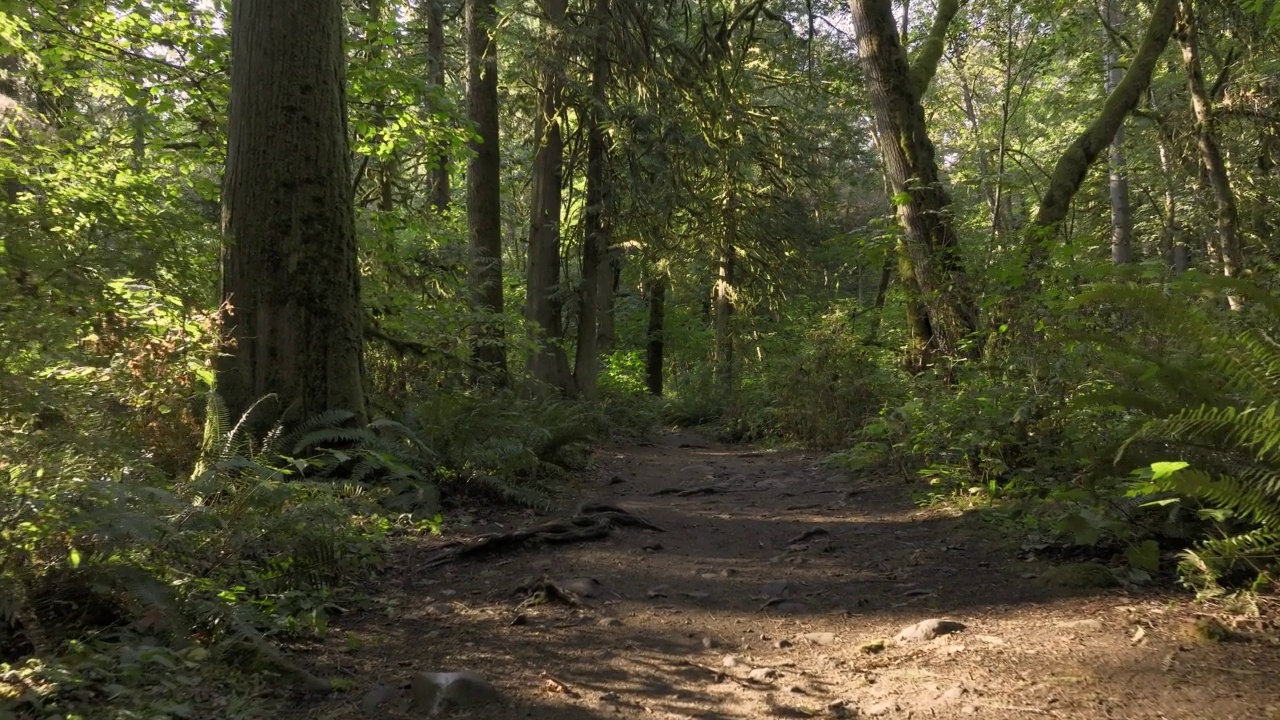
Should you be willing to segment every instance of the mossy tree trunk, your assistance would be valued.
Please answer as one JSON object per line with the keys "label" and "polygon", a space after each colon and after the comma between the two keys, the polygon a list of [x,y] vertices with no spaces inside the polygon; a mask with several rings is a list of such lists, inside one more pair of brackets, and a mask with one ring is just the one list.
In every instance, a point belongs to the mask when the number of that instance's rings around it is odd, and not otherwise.
{"label": "mossy tree trunk", "polygon": [[346,120],[344,22],[341,0],[236,0],[231,25],[232,58],[229,139],[223,190],[222,313],[223,347],[217,366],[217,388],[233,417],[245,412],[261,397],[273,393],[277,399],[260,407],[252,425],[257,430],[289,413],[287,419],[302,419],[337,407],[353,411],[362,423],[366,412],[362,381],[362,320]]}
{"label": "mossy tree trunk", "polygon": [[608,143],[605,129],[608,107],[607,91],[610,72],[607,35],[610,12],[610,0],[594,0],[594,40],[590,94],[585,114],[587,121],[587,149],[585,229],[581,255],[581,280],[579,292],[577,345],[574,367],[574,380],[579,393],[590,400],[596,397],[600,362],[600,354],[598,330],[601,305],[601,275],[609,271],[604,259],[611,240],[610,213],[611,196],[608,172]]}
{"label": "mossy tree trunk", "polygon": [[467,77],[466,100],[468,119],[475,125],[475,136],[470,142],[471,156],[467,164],[466,181],[467,185],[466,204],[469,252],[469,293],[472,310],[488,317],[474,323],[471,332],[472,359],[478,367],[476,379],[502,385],[507,381],[506,343],[501,318],[504,308],[502,251],[497,44],[494,35],[498,17],[496,0],[466,0],[464,10],[467,41]]}
{"label": "mossy tree trunk", "polygon": [[1057,161],[1030,228],[1033,266],[1044,258],[1045,245],[1052,233],[1067,216],[1072,200],[1083,182],[1089,169],[1099,156],[1110,144],[1127,116],[1136,106],[1149,84],[1156,64],[1173,32],[1178,0],[1156,0],[1147,29],[1124,76],[1108,96],[1100,113],[1064,151]]}
{"label": "mossy tree trunk", "polygon": [[877,136],[892,199],[903,231],[902,250],[917,288],[924,317],[913,323],[913,329],[928,327],[927,346],[938,355],[955,359],[972,353],[962,341],[976,329],[977,315],[976,306],[960,256],[958,242],[948,211],[950,199],[939,178],[933,144],[929,138],[921,98],[933,76],[941,56],[946,30],[959,8],[958,2],[941,1],[930,35],[924,39],[915,66],[911,66],[899,37],[890,0],[850,0],[851,14],[868,93],[875,113]]}

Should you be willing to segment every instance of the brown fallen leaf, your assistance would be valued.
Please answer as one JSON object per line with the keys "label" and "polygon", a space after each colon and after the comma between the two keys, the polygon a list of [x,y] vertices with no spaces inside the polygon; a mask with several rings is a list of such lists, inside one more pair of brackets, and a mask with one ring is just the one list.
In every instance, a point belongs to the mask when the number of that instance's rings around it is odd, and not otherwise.
{"label": "brown fallen leaf", "polygon": [[571,690],[568,685],[545,671],[541,671],[539,675],[543,682],[542,687],[544,691],[555,693],[564,694],[570,697],[577,697],[577,693]]}

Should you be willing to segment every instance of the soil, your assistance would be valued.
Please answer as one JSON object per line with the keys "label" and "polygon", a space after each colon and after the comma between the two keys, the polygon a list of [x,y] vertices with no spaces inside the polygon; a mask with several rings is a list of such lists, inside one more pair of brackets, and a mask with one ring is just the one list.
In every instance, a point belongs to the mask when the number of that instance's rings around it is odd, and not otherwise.
{"label": "soil", "polygon": [[[671,433],[648,445],[603,449],[581,483],[579,500],[608,503],[650,520],[664,532],[621,526],[604,540],[512,550],[427,571],[419,567],[447,540],[531,526],[572,513],[573,502],[549,515],[477,510],[470,526],[451,529],[446,538],[423,537],[399,547],[374,609],[346,615],[325,646],[310,649],[321,673],[349,678],[351,690],[299,711],[303,717],[327,720],[424,717],[386,689],[387,702],[374,709],[369,691],[403,685],[418,671],[473,670],[496,686],[504,702],[458,713],[464,717],[491,719],[596,720],[611,718],[755,719],[776,717],[1241,719],[1280,718],[1280,638],[1272,605],[1261,599],[1248,610],[1200,604],[1174,590],[1066,588],[1043,577],[1050,566],[995,536],[992,523],[945,508],[921,508],[901,479],[849,478],[820,465],[818,455],[720,445],[694,435]],[[901,629],[927,619],[955,620],[964,629],[929,640],[895,641]]]}

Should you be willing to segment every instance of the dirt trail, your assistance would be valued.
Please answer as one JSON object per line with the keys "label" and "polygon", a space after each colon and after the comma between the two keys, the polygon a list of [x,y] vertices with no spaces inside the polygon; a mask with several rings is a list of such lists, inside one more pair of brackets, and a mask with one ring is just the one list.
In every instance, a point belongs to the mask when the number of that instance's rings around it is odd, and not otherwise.
{"label": "dirt trail", "polygon": [[[777,717],[1243,719],[1280,718],[1276,679],[1280,661],[1275,626],[1260,618],[1239,624],[1239,642],[1202,643],[1186,635],[1197,611],[1185,598],[1109,590],[1065,591],[1034,577],[1045,566],[991,548],[974,521],[914,506],[900,481],[852,481],[819,466],[814,454],[761,452],[715,444],[688,434],[670,434],[647,446],[603,450],[583,486],[583,499],[617,504],[662,526],[663,534],[624,527],[605,540],[515,552],[423,573],[413,569],[439,539],[404,547],[379,599],[381,610],[345,618],[329,646],[315,649],[327,672],[352,677],[355,689],[305,713],[315,719],[422,717],[391,707],[361,709],[361,698],[369,688],[400,683],[417,671],[473,669],[497,685],[507,703],[467,713],[470,718],[568,720],[616,718],[694,718],[721,720]],[[515,588],[545,576],[594,595],[578,607],[555,603],[522,606]],[[965,630],[929,641],[873,645],[928,617],[957,620]],[[493,516],[466,531],[479,533],[539,522],[534,516]],[[707,494],[676,494],[704,487]]]}

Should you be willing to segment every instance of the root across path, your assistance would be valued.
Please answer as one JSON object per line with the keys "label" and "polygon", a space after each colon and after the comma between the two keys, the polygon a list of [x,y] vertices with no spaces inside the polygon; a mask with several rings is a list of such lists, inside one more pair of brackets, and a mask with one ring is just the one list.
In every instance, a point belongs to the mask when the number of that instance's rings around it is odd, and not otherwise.
{"label": "root across path", "polygon": [[[944,718],[1280,719],[1280,634],[1265,600],[1248,607],[1196,605],[1185,592],[1067,587],[1049,563],[994,538],[991,525],[953,511],[917,507],[901,480],[850,478],[822,466],[815,455],[722,446],[690,435],[670,434],[650,445],[602,450],[584,486],[590,502],[548,519],[519,513],[475,511],[474,525],[400,546],[372,609],[343,617],[333,638],[309,656],[317,671],[349,688],[303,710],[302,717],[327,720],[427,717],[406,689],[415,674],[470,671],[496,687],[496,701],[458,713],[469,718],[560,720],[623,718],[702,718],[708,720],[829,717]],[[1207,622],[1225,630],[1219,634],[1201,632]]]}

